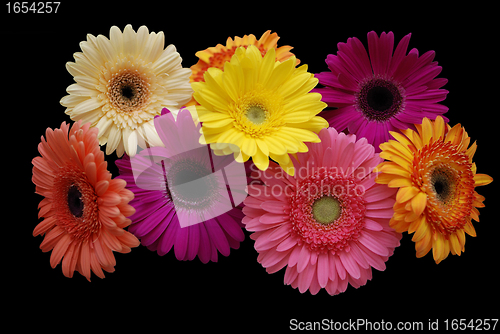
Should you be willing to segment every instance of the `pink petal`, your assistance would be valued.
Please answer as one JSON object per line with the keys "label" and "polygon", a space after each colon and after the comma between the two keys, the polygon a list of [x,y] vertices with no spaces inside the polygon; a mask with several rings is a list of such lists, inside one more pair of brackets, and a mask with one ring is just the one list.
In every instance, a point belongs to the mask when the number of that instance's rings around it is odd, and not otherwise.
{"label": "pink petal", "polygon": [[309,265],[310,261],[311,253],[307,246],[302,246],[302,247],[297,264],[297,270],[299,273],[301,272]]}
{"label": "pink petal", "polygon": [[271,213],[279,214],[283,214],[288,206],[286,203],[280,201],[268,200],[267,200],[260,205],[261,208]]}
{"label": "pink petal", "polygon": [[369,249],[376,254],[383,256],[388,256],[389,252],[386,247],[381,244],[381,243],[369,230],[365,230],[358,239],[358,241]]}
{"label": "pink petal", "polygon": [[358,265],[349,252],[343,251],[339,253],[339,257],[344,267],[350,275],[354,278],[359,278],[361,274],[360,269]]}

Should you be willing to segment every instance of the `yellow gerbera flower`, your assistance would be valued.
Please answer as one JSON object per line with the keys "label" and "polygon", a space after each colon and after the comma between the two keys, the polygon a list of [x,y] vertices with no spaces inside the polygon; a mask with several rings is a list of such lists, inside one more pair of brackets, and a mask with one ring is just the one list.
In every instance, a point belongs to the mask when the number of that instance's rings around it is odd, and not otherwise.
{"label": "yellow gerbera flower", "polygon": [[117,26],[111,27],[109,39],[102,35],[96,37],[90,34],[87,35],[87,40],[80,43],[82,51],[74,54],[75,62],[68,62],[65,66],[76,82],[67,88],[68,95],[62,98],[60,103],[67,108],[65,112],[75,121],[91,122],[92,126],[97,126],[99,130],[98,136],[100,145],[106,144],[106,154],[110,154],[116,150],[118,157],[122,156],[124,151],[129,155],[134,156],[138,144],[147,141],[153,146],[162,145],[154,128],[153,120],[155,115],[159,115],[164,107],[169,108],[174,113],[191,99],[192,91],[189,81],[190,70],[181,66],[182,60],[174,45],[170,45],[164,49],[164,33],[149,33],[148,28],[141,25],[136,34],[131,25],[127,25],[122,33]]}
{"label": "yellow gerbera flower", "polygon": [[326,104],[322,102],[320,93],[309,93],[316,85],[318,81],[313,74],[307,72],[307,65],[295,67],[296,59],[294,55],[282,63],[276,60],[275,49],[269,49],[264,58],[257,47],[251,45],[246,49],[242,47],[238,48],[231,60],[224,65],[224,71],[213,67],[208,69],[204,76],[205,82],[192,83],[195,99],[202,106],[197,108],[199,119],[203,124],[201,142],[211,144],[216,154],[227,154],[234,153],[236,159],[241,162],[246,161],[250,156],[259,169],[264,170],[268,167],[269,157],[279,163],[289,174],[294,175],[293,165],[288,153],[307,152],[308,148],[303,142],[321,142],[317,134],[323,128],[328,126],[327,121],[316,115],[323,110]]}
{"label": "yellow gerbera flower", "polygon": [[434,261],[438,264],[450,254],[459,255],[464,251],[465,233],[475,237],[476,235],[471,219],[479,221],[477,207],[484,207],[483,202],[485,198],[477,193],[474,188],[491,183],[493,179],[489,175],[476,173],[476,166],[472,159],[477,147],[475,142],[469,147],[470,139],[459,123],[452,128],[443,121],[439,115],[434,122],[424,117],[422,125],[416,125],[417,131],[406,129],[402,133],[390,132],[395,139],[380,145],[381,150],[380,157],[389,160],[381,163],[378,167],[379,174],[375,182],[394,188],[399,188],[394,207],[394,215],[389,224],[398,232],[414,233],[412,240],[415,242],[416,257],[424,257],[432,248]]}
{"label": "yellow gerbera flower", "polygon": [[[239,46],[247,47],[250,45],[254,45],[258,48],[262,55],[266,54],[268,50],[275,49],[276,55],[276,60],[282,62],[290,58],[293,54],[289,52],[293,47],[287,45],[285,46],[277,47],[277,43],[280,38],[276,32],[271,34],[271,30],[268,30],[258,39],[252,34],[241,37],[236,36],[234,40],[230,37],[226,40],[226,45],[218,44],[214,47],[210,47],[205,50],[199,51],[195,55],[200,59],[195,65],[191,66],[192,74],[190,78],[191,82],[195,82],[204,81],[203,76],[208,68],[213,67],[223,69],[224,63],[230,60]],[[296,58],[296,66],[301,62]]]}

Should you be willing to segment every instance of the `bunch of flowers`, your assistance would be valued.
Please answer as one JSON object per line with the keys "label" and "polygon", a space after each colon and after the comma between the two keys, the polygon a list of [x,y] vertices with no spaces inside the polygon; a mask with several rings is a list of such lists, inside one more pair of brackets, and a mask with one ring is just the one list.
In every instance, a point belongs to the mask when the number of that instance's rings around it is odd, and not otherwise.
{"label": "bunch of flowers", "polygon": [[[461,125],[448,126],[447,107],[441,104],[448,92],[442,88],[448,80],[437,77],[441,71],[431,50],[421,55],[415,48],[407,52],[410,35],[404,36],[394,49],[394,33],[368,33],[368,51],[357,37],[338,44],[338,52],[325,58],[329,71],[313,74],[291,52],[292,46],[278,46],[279,35],[266,31],[260,39],[245,35],[196,53],[200,61],[190,68],[182,68],[182,59],[172,44],[165,48],[164,33],[150,33],[144,25],[136,31],[129,25],[122,31],[113,25],[108,37],[89,35],[66,68],[75,80],[61,101],[73,123],[54,130],[48,128],[38,147],[41,156],[33,158],[33,179],[37,193],[43,196],[38,214],[45,219],[34,228],[33,235],[45,235],[40,248],[45,252],[52,251],[49,264],[53,267],[62,262],[63,275],[71,278],[75,270],[90,280],[91,272],[102,278],[116,266],[113,251],[125,253],[141,244],[163,256],[172,250],[176,258],[183,261],[217,262],[219,253],[226,257],[244,241],[246,229],[255,243],[259,263],[271,274],[285,268],[284,283],[315,295],[323,288],[331,296],[345,291],[349,285],[358,288],[372,278],[372,268],[383,271],[406,231],[412,236],[418,258],[431,252],[436,263],[464,251],[465,235],[476,236],[472,220],[477,220],[484,199],[474,188],[493,182],[490,176],[478,173],[473,158],[477,148]],[[116,152],[120,175],[113,179],[104,158],[103,145],[108,156]]]}

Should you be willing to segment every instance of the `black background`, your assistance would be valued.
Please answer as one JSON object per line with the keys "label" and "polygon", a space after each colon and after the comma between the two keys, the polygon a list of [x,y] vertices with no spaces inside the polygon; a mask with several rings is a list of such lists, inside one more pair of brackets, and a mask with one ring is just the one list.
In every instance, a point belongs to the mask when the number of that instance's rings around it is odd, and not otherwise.
{"label": "black background", "polygon": [[[38,323],[40,328],[69,329],[62,323],[68,320],[74,325],[73,329],[125,326],[130,329],[166,332],[209,329],[240,331],[253,329],[288,330],[290,318],[305,321],[364,319],[374,321],[423,321],[426,330],[429,320],[440,319],[440,329],[444,329],[444,319],[498,318],[498,231],[496,182],[476,190],[486,197],[486,207],[480,210],[481,222],[474,224],[478,237],[467,237],[465,252],[460,257],[451,255],[439,265],[435,265],[431,254],[417,260],[411,236],[404,233],[401,245],[390,259],[384,272],[373,270],[373,279],[359,289],[349,286],[346,293],[330,297],[325,290],[314,296],[283,285],[284,270],[269,276],[257,261],[257,254],[248,233],[239,250],[232,250],[228,258],[220,256],[217,263],[202,264],[198,259],[188,262],[177,261],[173,252],[161,257],[141,246],[126,254],[115,254],[117,262],[116,271],[102,280],[93,275],[90,283],[77,272],[72,279],[64,277],[59,264],[54,270],[49,265],[50,253],[42,253],[39,246],[44,238],[31,236],[33,229],[41,221],[37,219],[37,206],[42,197],[34,193],[31,159],[38,155],[37,146],[47,127],[56,128],[64,121],[70,121],[59,102],[74,81],[65,68],[88,33],[109,36],[110,26],[117,25],[121,30],[130,22],[136,30],[144,24],[151,31],[164,31],[166,44],[174,44],[183,59],[183,67],[189,67],[197,62],[195,52],[225,42],[227,38],[252,33],[258,38],[269,28],[281,37],[278,45],[291,45],[296,56],[314,73],[328,70],[324,61],[328,53],[337,53],[337,42],[346,42],[348,37],[358,37],[367,46],[366,35],[369,31],[394,31],[396,44],[404,35],[411,32],[410,48],[418,48],[420,54],[435,49],[437,62],[444,68],[439,77],[449,78],[448,97],[443,103],[449,107],[450,125],[461,123],[478,146],[475,158],[479,173],[486,173],[497,179],[497,166],[498,62],[491,8],[440,7],[434,4],[413,2],[411,7],[399,1],[394,7],[388,3],[367,7],[361,2],[349,7],[330,2],[249,3],[140,1],[134,2],[62,2],[56,14],[8,14],[4,0],[0,34],[2,41],[2,102],[1,114],[4,127],[3,186],[2,272],[4,305],[12,315],[22,315],[20,326]],[[112,176],[118,176],[114,154],[106,157]]]}

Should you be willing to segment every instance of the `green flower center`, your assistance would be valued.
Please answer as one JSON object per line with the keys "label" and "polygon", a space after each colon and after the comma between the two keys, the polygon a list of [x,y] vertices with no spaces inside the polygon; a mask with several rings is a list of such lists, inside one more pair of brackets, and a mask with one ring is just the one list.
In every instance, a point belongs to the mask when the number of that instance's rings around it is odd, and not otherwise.
{"label": "green flower center", "polygon": [[328,225],[334,222],[341,216],[342,210],[341,206],[339,202],[335,197],[329,196],[324,196],[314,201],[312,206],[312,210],[313,218],[320,224],[324,225]]}
{"label": "green flower center", "polygon": [[245,115],[246,116],[248,120],[257,125],[259,125],[265,122],[267,118],[265,109],[258,105],[253,105],[248,108]]}

